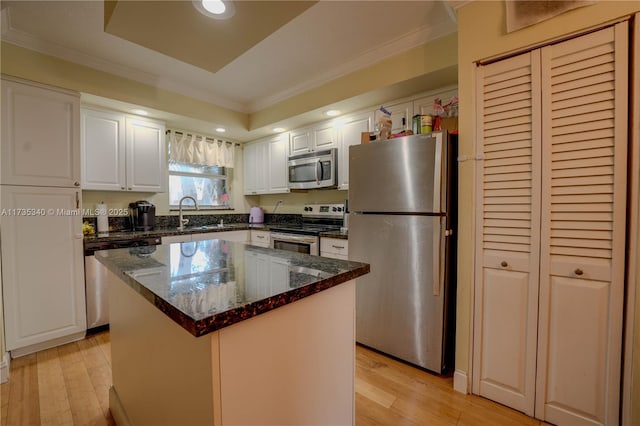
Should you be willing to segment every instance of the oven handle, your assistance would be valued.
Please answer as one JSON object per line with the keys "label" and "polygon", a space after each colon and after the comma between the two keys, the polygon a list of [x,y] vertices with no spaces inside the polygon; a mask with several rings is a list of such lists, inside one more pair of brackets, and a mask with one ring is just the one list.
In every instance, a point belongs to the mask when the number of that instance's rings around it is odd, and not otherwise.
{"label": "oven handle", "polygon": [[276,239],[283,241],[289,241],[309,243],[315,243],[317,237],[313,236],[294,235],[290,234],[279,233],[275,233],[271,232],[270,235],[272,241]]}

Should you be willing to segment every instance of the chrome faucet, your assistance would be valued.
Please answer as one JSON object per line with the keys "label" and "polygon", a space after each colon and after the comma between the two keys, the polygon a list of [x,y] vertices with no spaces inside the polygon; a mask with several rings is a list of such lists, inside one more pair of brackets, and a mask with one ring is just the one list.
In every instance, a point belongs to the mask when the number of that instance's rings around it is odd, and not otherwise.
{"label": "chrome faucet", "polygon": [[196,210],[199,210],[196,199],[194,197],[190,196],[185,196],[180,199],[179,206],[179,223],[178,230],[181,230],[180,231],[184,230],[184,225],[186,225],[189,221],[189,219],[184,219],[183,216],[182,205],[184,200],[186,199],[190,199],[194,202],[194,206]]}

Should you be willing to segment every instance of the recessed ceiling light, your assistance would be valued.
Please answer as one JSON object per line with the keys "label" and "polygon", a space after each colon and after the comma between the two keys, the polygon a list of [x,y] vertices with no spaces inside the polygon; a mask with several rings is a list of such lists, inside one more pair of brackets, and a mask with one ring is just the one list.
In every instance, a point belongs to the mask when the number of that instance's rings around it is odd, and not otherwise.
{"label": "recessed ceiling light", "polygon": [[340,111],[338,110],[329,110],[325,112],[326,115],[331,117],[336,116],[340,114]]}
{"label": "recessed ceiling light", "polygon": [[219,127],[214,130],[217,132],[222,133],[226,132],[226,129],[221,127]]}
{"label": "recessed ceiling light", "polygon": [[283,132],[285,129],[281,127],[276,127],[272,129],[274,132]]}
{"label": "recessed ceiling light", "polygon": [[130,111],[133,113],[139,115],[147,116],[149,114],[146,110],[140,109],[134,109]]}
{"label": "recessed ceiling light", "polygon": [[235,13],[235,7],[233,1],[229,0],[192,0],[194,7],[201,13],[208,17],[216,19],[230,19]]}

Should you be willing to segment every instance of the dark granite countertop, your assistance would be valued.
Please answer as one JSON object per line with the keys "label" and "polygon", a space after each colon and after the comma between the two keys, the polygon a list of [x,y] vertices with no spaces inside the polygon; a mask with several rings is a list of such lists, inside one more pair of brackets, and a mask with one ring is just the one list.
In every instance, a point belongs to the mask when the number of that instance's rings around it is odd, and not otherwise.
{"label": "dark granite countertop", "polygon": [[348,238],[348,231],[333,231],[329,232],[322,232],[320,233],[320,237],[343,239],[347,240]]}
{"label": "dark granite countertop", "polygon": [[368,264],[314,256],[286,251],[255,247],[218,239],[202,241],[108,250],[96,252],[96,258],[124,280],[124,282],[194,336],[201,336],[296,301],[366,274],[371,270]]}

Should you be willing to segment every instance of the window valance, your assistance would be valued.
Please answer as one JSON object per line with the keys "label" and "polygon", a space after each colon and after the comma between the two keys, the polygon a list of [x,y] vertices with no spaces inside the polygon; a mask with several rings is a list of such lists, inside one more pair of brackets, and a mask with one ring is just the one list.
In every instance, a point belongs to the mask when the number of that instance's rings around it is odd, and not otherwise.
{"label": "window valance", "polygon": [[230,168],[234,168],[235,147],[235,143],[192,133],[174,130],[168,130],[170,160],[176,162],[208,166],[213,166]]}

